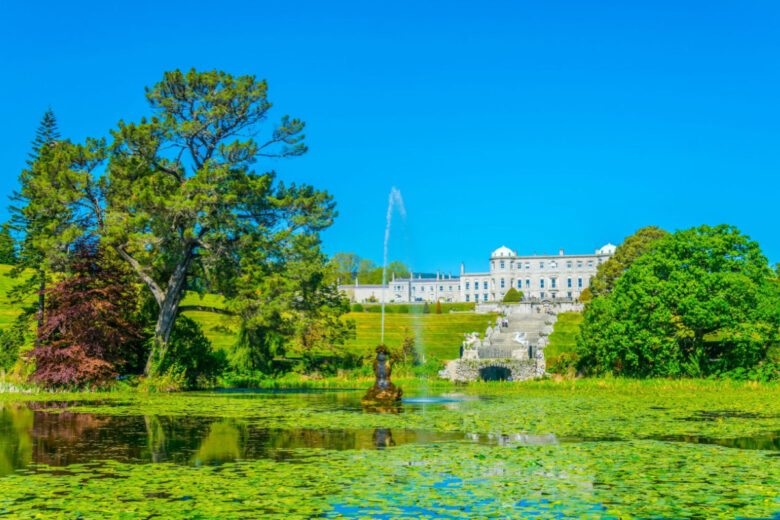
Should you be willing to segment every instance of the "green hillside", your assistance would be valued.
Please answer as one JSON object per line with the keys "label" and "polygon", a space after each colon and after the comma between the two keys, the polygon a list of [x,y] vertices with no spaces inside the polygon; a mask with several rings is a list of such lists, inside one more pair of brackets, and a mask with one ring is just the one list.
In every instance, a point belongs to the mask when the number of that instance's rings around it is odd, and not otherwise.
{"label": "green hillside", "polygon": [[583,318],[582,313],[576,312],[567,312],[558,314],[553,333],[549,337],[550,343],[545,349],[545,355],[549,357],[558,355],[565,352],[571,353],[575,351],[576,343],[576,336],[579,331]]}
{"label": "green hillside", "polygon": [[[455,314],[385,314],[385,343],[389,345],[400,345],[406,328],[417,337],[417,343],[426,354],[445,360],[457,358],[464,333],[476,331],[483,332],[489,320],[495,320],[496,314],[453,313]],[[356,322],[356,338],[348,342],[348,348],[356,352],[364,352],[378,345],[381,339],[381,314],[366,312],[362,313],[350,313],[346,316]]]}
{"label": "green hillside", "polygon": [[[386,314],[385,342],[390,345],[399,345],[402,340],[405,327],[416,336],[417,342],[427,354],[431,354],[440,359],[451,359],[458,356],[463,333],[475,331],[483,331],[490,319],[495,319],[495,315],[478,315],[469,313],[437,314]],[[235,321],[223,315],[206,312],[187,312],[186,315],[197,321],[216,349],[227,349],[234,343],[237,326]],[[356,324],[356,338],[348,342],[347,349],[357,353],[364,352],[374,347],[380,342],[381,314],[374,312],[359,312],[346,315],[346,319],[353,319]],[[10,303],[6,295],[16,282],[8,276],[12,266],[0,265],[0,328],[10,325],[19,312],[19,307]],[[220,307],[224,302],[219,296],[190,294],[183,300],[182,305],[198,305]]]}

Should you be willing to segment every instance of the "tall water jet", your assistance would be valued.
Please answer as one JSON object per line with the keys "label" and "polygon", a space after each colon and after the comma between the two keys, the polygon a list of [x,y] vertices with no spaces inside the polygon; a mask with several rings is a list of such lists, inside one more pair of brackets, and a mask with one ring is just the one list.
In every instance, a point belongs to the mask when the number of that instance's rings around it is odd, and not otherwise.
{"label": "tall water jet", "polygon": [[397,204],[399,213],[404,220],[406,217],[405,209],[400,191],[392,186],[389,196],[387,213],[386,218],[386,226],[384,238],[383,251],[382,291],[381,312],[381,339],[380,344],[384,345],[385,313],[386,292],[387,282],[388,246],[390,235],[393,210],[395,204]]}

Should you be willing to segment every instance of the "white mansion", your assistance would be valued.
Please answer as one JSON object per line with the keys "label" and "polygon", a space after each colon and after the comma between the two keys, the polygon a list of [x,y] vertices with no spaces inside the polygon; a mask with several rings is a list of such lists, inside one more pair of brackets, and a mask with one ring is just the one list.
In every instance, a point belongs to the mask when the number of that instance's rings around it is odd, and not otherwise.
{"label": "white mansion", "polygon": [[561,299],[576,299],[584,289],[589,286],[590,279],[596,272],[598,265],[607,260],[615,251],[615,245],[608,244],[591,254],[565,255],[562,248],[558,255],[522,256],[503,246],[491,253],[489,272],[477,273],[466,273],[462,263],[460,276],[442,275],[423,277],[412,273],[408,279],[392,279],[385,285],[361,285],[357,276],[353,285],[339,285],[339,289],[345,292],[351,300],[357,302],[382,301],[383,295],[387,303],[436,302],[500,302],[508,290],[513,287],[523,292],[525,298],[544,300]]}

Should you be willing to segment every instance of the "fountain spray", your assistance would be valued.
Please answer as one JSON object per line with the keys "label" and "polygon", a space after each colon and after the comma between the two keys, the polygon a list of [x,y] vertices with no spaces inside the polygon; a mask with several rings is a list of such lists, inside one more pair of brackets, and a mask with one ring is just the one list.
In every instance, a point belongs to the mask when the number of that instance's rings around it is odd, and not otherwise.
{"label": "fountain spray", "polygon": [[385,310],[387,276],[388,252],[388,244],[390,235],[393,207],[397,203],[399,213],[404,220],[406,217],[405,209],[400,191],[392,186],[389,196],[386,220],[386,226],[384,239],[383,258],[382,285],[381,320],[381,344],[384,344]]}

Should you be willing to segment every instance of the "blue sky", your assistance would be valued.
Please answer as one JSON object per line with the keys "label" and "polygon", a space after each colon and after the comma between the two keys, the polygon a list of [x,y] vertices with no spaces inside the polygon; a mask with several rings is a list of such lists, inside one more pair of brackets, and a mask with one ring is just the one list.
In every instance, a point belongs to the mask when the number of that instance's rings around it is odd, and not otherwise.
{"label": "blue sky", "polygon": [[380,261],[388,192],[393,185],[402,192],[408,216],[393,229],[390,254],[423,271],[457,271],[462,260],[470,271],[486,269],[489,252],[503,244],[521,253],[588,252],[608,242],[618,243],[639,227],[654,224],[672,230],[703,224],[731,223],[756,239],[772,262],[780,262],[780,234],[776,230],[780,192],[780,66],[780,5],[776,2],[227,2],[39,2],[34,10],[17,1],[5,4],[0,50],[4,76],[0,89],[5,104],[0,129],[1,198],[13,190],[40,117],[49,104],[55,110],[63,136],[76,140],[107,134],[119,119],[136,120],[148,113],[142,90],[173,68],[219,69],[268,79],[275,118],[286,113],[306,119],[309,153],[302,158],[268,163],[284,180],[310,183],[335,195],[341,216],[324,237],[327,252],[348,251]]}

